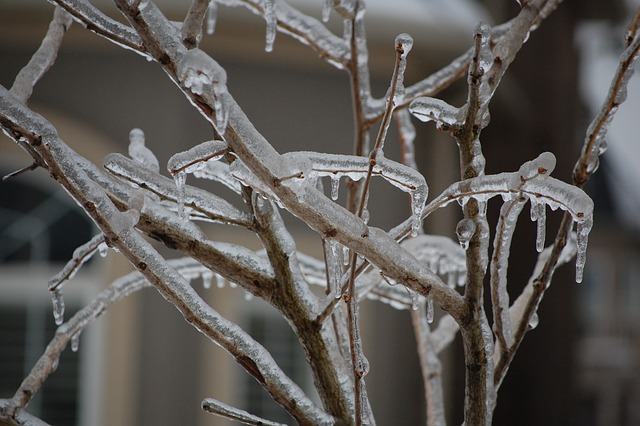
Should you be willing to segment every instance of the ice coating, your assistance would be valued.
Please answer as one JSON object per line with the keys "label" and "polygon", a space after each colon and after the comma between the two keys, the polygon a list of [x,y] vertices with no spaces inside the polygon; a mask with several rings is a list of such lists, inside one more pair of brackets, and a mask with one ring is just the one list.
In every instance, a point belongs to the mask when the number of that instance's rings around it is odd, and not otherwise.
{"label": "ice coating", "polygon": [[479,63],[480,69],[481,67],[483,73],[486,73],[491,67],[493,65],[494,59],[490,44],[491,40],[491,28],[488,24],[484,23],[479,23],[477,27],[477,31],[480,35]]}
{"label": "ice coating", "polygon": [[192,173],[205,167],[205,163],[209,161],[215,161],[221,158],[225,153],[228,147],[226,142],[218,140],[211,140],[199,144],[188,150],[174,154],[169,160],[167,164],[168,171],[173,175],[180,172],[188,173]]}
{"label": "ice coating", "polygon": [[129,138],[130,141],[128,149],[128,153],[131,158],[146,167],[155,172],[159,172],[159,163],[156,157],[150,149],[145,146],[145,137],[144,133],[141,129],[135,128],[130,131]]}
{"label": "ice coating", "polygon": [[[369,170],[370,162],[369,158],[337,154],[328,154],[313,152],[296,151],[282,155],[290,164],[298,164],[301,169],[309,168],[308,175],[312,182],[319,177],[329,176],[332,180],[332,186],[334,180],[343,177],[347,177],[357,181],[365,177]],[[381,153],[377,158],[372,171],[372,176],[380,176],[396,187],[411,195],[412,220],[412,231],[417,235],[421,222],[421,217],[428,194],[428,188],[424,176],[416,170],[386,158]]]}
{"label": "ice coating", "polygon": [[412,101],[409,108],[410,113],[423,122],[434,121],[439,129],[451,128],[457,126],[463,118],[460,112],[460,109],[455,107],[440,99],[429,97],[419,97]]}
{"label": "ice coating", "polygon": [[220,65],[204,52],[198,48],[194,48],[185,53],[178,63],[177,68],[177,76],[182,85],[196,95],[203,95],[208,92],[214,96],[214,108],[216,116],[216,127],[220,135],[224,134],[228,115],[224,100],[227,93],[226,83],[227,79],[226,72]]}
{"label": "ice coating", "polygon": [[241,186],[237,179],[232,176],[229,169],[229,165],[223,162],[217,161],[207,161],[201,169],[194,170],[193,173],[194,177],[203,179],[207,179],[219,182],[239,195],[241,191]]}

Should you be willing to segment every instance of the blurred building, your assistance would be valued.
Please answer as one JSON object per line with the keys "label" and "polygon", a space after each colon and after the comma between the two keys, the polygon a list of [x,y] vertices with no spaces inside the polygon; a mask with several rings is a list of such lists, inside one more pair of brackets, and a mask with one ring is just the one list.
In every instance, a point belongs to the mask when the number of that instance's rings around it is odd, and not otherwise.
{"label": "blurred building", "polygon": [[[570,267],[559,270],[540,311],[541,325],[527,337],[500,392],[495,424],[601,425],[638,423],[638,364],[637,263],[640,253],[636,233],[618,222],[610,195],[610,178],[597,181],[592,190],[605,209],[595,220],[585,283],[576,287]],[[227,423],[198,409],[203,398],[213,397],[273,420],[288,421],[281,411],[229,356],[194,330],[151,288],[121,301],[82,334],[79,352],[65,351],[58,368],[28,410],[55,425],[210,425]],[[126,153],[129,131],[136,126],[145,132],[147,143],[163,165],[171,155],[212,137],[208,126],[158,67],[74,25],[66,36],[57,62],[36,87],[29,105],[52,122],[65,143],[98,165],[109,151]],[[279,33],[272,54],[264,53],[264,22],[246,10],[220,7],[216,35],[203,37],[202,47],[227,69],[229,89],[255,125],[281,153],[300,149],[350,153],[353,134],[348,76],[324,63],[309,49]],[[0,184],[0,397],[10,397],[55,331],[46,284],[77,247],[97,232],[64,192],[41,169]],[[483,134],[488,173],[510,171],[548,149],[558,154],[557,177],[568,181],[590,115],[580,100],[578,54],[572,35],[583,14],[570,0],[536,32],[508,74],[492,107],[492,123]],[[369,0],[367,18],[374,96],[383,96],[393,68],[393,40],[399,32],[409,32],[415,39],[406,79],[408,85],[445,64],[469,47],[476,19],[500,22],[515,13],[516,1],[510,7],[449,0],[387,2]],[[408,313],[366,303],[364,338],[372,368],[367,382],[378,424],[424,424],[424,403],[413,334]],[[227,285],[201,293],[221,314],[238,323],[271,350],[281,367],[303,387],[311,381],[289,326],[267,306],[255,300],[247,302],[243,290]],[[53,11],[45,1],[5,1],[0,6],[0,82],[5,88],[39,45]],[[434,195],[458,178],[456,148],[447,135],[420,125],[416,157]],[[64,290],[70,316],[105,285],[131,268],[112,252],[105,258],[92,259]],[[446,357],[450,424],[461,423],[463,365],[458,342]],[[371,199],[372,225],[390,228],[407,214],[392,207],[407,204],[403,194],[384,188]],[[535,257],[533,227],[523,222],[523,238],[511,250],[531,254],[509,270],[515,288],[525,284]],[[4,135],[0,139],[0,172],[4,175],[30,162]],[[300,251],[317,255],[320,240],[303,225],[289,217]],[[433,216],[425,226],[431,231],[452,236],[457,218],[453,209]],[[259,242],[234,229],[211,227],[218,238],[259,248]],[[322,2],[291,1],[304,11],[320,19]],[[444,95],[460,105],[464,100],[464,86],[451,87]],[[183,19],[174,1],[157,2],[175,20]],[[398,157],[399,149],[392,133],[384,153]],[[106,0],[93,2],[115,17],[114,6]],[[328,23],[338,33],[342,32],[336,16]],[[549,236],[559,217],[549,218]],[[620,16],[594,13],[613,22]],[[493,18],[478,12],[481,6],[492,12]]]}

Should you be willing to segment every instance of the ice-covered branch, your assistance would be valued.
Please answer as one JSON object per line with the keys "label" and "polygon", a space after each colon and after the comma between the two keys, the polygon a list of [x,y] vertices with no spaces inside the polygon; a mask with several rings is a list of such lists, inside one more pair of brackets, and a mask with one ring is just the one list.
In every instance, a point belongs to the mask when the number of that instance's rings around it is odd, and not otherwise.
{"label": "ice-covered branch", "polygon": [[[133,162],[120,154],[108,154],[104,160],[104,165],[107,170],[127,182],[132,183],[156,195],[161,199],[179,203],[178,190],[173,180],[155,173],[148,169],[139,167]],[[201,189],[185,185],[184,190],[184,205],[190,209],[192,215],[198,219],[231,224],[251,228],[251,219],[248,214],[242,212],[225,200]]]}
{"label": "ice-covered branch", "polygon": [[259,227],[258,234],[262,241],[275,272],[278,284],[272,293],[271,303],[280,310],[292,325],[301,343],[312,371],[316,388],[325,407],[337,418],[348,418],[353,410],[353,402],[349,398],[348,380],[340,380],[347,373],[339,355],[336,351],[335,339],[327,328],[312,326],[319,308],[317,297],[311,292],[301,272],[296,253],[295,242],[285,227],[281,217],[273,204],[254,192],[252,198],[252,204]]}
{"label": "ice-covered branch", "polygon": [[36,84],[53,64],[55,60],[65,32],[71,25],[72,21],[71,16],[62,9],[57,7],[55,9],[53,18],[39,48],[34,54],[27,65],[18,73],[10,90],[10,93],[19,100],[24,103],[29,99]]}
{"label": "ice-covered branch", "polygon": [[427,413],[427,420],[426,424],[429,426],[446,426],[444,406],[445,405],[442,384],[442,366],[435,348],[431,339],[431,331],[427,319],[427,315],[425,303],[423,302],[419,304],[419,309],[412,311],[411,316],[417,345],[423,380]]}
{"label": "ice-covered branch", "polygon": [[77,155],[59,139],[54,129],[43,119],[16,101],[5,89],[0,87],[0,114],[3,130],[14,138],[21,137],[27,139],[46,162],[53,176],[85,210],[103,232],[108,243],[116,247],[145,277],[162,295],[178,309],[189,323],[229,352],[269,393],[274,400],[279,403],[295,418],[302,422],[308,421],[319,424],[328,424],[331,417],[315,406],[302,390],[281,371],[267,351],[236,325],[223,318],[198,295],[178,272],[167,263],[133,228],[134,223],[129,222],[113,204],[101,187],[91,180],[74,159]]}
{"label": "ice-covered branch", "polygon": [[140,38],[135,31],[119,22],[110,18],[103,13],[96,7],[86,0],[52,0],[74,17],[76,21],[89,30],[121,46],[134,51],[145,56],[144,49]]}
{"label": "ice-covered branch", "polygon": [[611,82],[608,94],[601,106],[596,116],[590,124],[583,145],[581,155],[573,170],[573,178],[576,185],[582,187],[599,166],[599,157],[607,150],[607,134],[611,123],[619,107],[627,99],[627,85],[634,72],[634,66],[640,54],[640,8],[630,24],[626,33],[626,48],[619,58],[619,64]]}
{"label": "ice-covered branch", "polygon": [[48,288],[52,292],[62,286],[64,282],[73,278],[73,277],[83,264],[91,258],[104,244],[104,234],[98,234],[89,241],[76,249],[73,254],[71,259],[58,274],[49,280]]}
{"label": "ice-covered branch", "polygon": [[190,49],[198,46],[199,43],[202,36],[202,28],[205,15],[210,6],[210,2],[215,8],[215,1],[209,0],[192,0],[192,1],[181,28],[182,40],[186,47]]}
{"label": "ice-covered branch", "polygon": [[149,285],[146,279],[136,271],[127,275],[115,281],[99,293],[92,302],[73,315],[67,322],[59,326],[55,335],[43,353],[10,401],[9,405],[14,414],[19,409],[25,408],[31,399],[39,390],[46,379],[56,370],[61,353],[66,348],[67,344],[85,328],[101,315],[113,304],[136,291]]}
{"label": "ice-covered branch", "polygon": [[[449,288],[433,273],[421,265],[408,253],[401,249],[397,250],[395,241],[384,232],[370,226],[368,236],[362,236],[359,220],[346,210],[327,199],[315,188],[307,187],[303,199],[286,185],[282,185],[282,177],[291,175],[283,157],[276,152],[253,126],[230,94],[224,93],[223,99],[229,111],[229,123],[225,136],[230,148],[250,171],[271,189],[290,212],[304,220],[308,225],[324,236],[335,236],[337,240],[362,254],[386,274],[404,282],[414,290],[426,295],[430,294],[434,300],[455,316],[460,313],[459,307],[460,296]],[[167,45],[167,49],[162,54],[177,61],[180,48],[176,51],[170,50],[182,44],[173,40],[170,32],[164,32],[161,41],[153,36],[172,24],[158,20],[137,24],[144,13],[140,13],[131,22],[139,28],[142,37],[154,39],[148,42],[157,46]],[[196,107],[214,124],[213,113],[214,100],[211,93],[206,91],[201,95],[196,95],[189,91],[184,91]],[[175,67],[170,61],[165,67],[172,74]],[[154,30],[147,30],[152,23]],[[143,12],[149,12],[149,6]]]}
{"label": "ice-covered branch", "polygon": [[[309,46],[319,54],[319,56],[331,64],[341,69],[346,67],[349,57],[347,46],[342,38],[338,37],[332,33],[318,20],[302,13],[285,2],[280,0],[274,0],[274,5],[273,14],[275,18],[278,30],[290,35],[297,40],[304,44]],[[262,16],[263,10],[262,0],[214,0],[215,2],[228,6],[243,6]]]}
{"label": "ice-covered branch", "polygon": [[273,422],[251,414],[245,411],[211,398],[207,398],[202,401],[202,406],[203,410],[219,416],[229,420],[236,421],[246,425],[263,426],[285,426],[284,424]]}

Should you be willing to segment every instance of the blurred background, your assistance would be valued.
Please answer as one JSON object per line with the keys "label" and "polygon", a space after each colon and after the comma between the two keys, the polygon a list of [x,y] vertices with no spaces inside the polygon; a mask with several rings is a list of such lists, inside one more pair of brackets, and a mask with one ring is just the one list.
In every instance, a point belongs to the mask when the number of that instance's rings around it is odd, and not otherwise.
{"label": "blurred background", "polygon": [[[559,269],[539,311],[540,325],[527,335],[501,389],[494,418],[495,425],[640,425],[640,238],[639,141],[640,79],[637,75],[629,86],[629,98],[616,117],[601,168],[587,188],[596,204],[595,225],[590,237],[585,282],[575,285],[572,265]],[[65,351],[59,366],[27,410],[54,425],[223,425],[228,423],[199,409],[202,399],[210,396],[270,419],[293,423],[229,356],[194,330],[152,289],[146,289],[119,303],[82,334],[79,352]],[[481,133],[488,174],[513,170],[544,151],[553,151],[559,161],[553,176],[569,182],[588,124],[605,95],[623,45],[624,30],[639,0],[567,0],[531,37],[505,77],[491,105],[492,124]],[[127,153],[129,130],[138,126],[163,166],[172,154],[212,138],[211,129],[158,67],[74,24],[66,35],[57,62],[36,87],[28,105],[51,121],[66,144],[98,165],[108,152]],[[247,10],[220,7],[215,35],[204,36],[201,46],[227,70],[229,90],[258,129],[281,152],[304,150],[351,153],[353,130],[348,76],[319,59],[314,52],[279,32],[272,53],[264,53],[264,21]],[[74,249],[98,231],[75,204],[41,169],[0,183],[0,398],[11,397],[55,331],[47,282],[71,256]],[[497,25],[517,14],[517,1],[488,0],[368,0],[366,17],[373,95],[383,97],[392,72],[395,35],[406,31],[415,38],[405,81],[407,86],[445,65],[471,46],[473,27],[480,20]],[[372,369],[366,380],[378,424],[425,424],[424,396],[409,313],[371,302],[364,303],[364,344]],[[201,292],[212,306],[263,342],[286,372],[303,387],[311,389],[311,379],[299,347],[287,324],[270,308],[226,283]],[[8,88],[39,45],[54,9],[44,0],[3,0],[0,4],[0,84]],[[459,178],[457,150],[449,135],[417,121],[416,158],[434,196]],[[113,251],[106,258],[92,259],[64,289],[68,318],[111,281],[131,270]],[[535,227],[526,216],[520,222],[512,248],[509,276],[512,297],[526,284],[535,261]],[[444,355],[448,423],[462,423],[464,366],[459,338]],[[371,202],[372,225],[388,229],[409,215],[406,195],[376,182]],[[0,174],[4,175],[29,164],[31,159],[2,134],[0,138]],[[452,237],[460,212],[452,206],[429,217],[424,230]],[[301,251],[318,256],[320,239],[301,222],[287,217]],[[226,226],[207,227],[212,238],[260,248],[257,239]],[[171,19],[181,20],[189,2],[156,1]],[[463,104],[467,92],[463,81],[447,89],[442,96],[455,106]],[[292,5],[320,20],[323,1],[291,0]],[[399,159],[397,138],[392,129],[384,150],[387,157]],[[548,212],[547,243],[552,239],[562,214]],[[119,14],[109,0],[92,1],[112,17]],[[328,25],[340,35],[340,19],[333,14]],[[500,205],[490,204],[489,215],[495,219]]]}

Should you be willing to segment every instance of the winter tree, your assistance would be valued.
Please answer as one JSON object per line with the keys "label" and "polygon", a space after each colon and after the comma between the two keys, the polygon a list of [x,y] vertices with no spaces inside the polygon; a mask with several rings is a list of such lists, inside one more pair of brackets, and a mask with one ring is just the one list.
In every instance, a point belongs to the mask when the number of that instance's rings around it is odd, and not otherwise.
{"label": "winter tree", "polygon": [[[379,99],[372,96],[369,73],[364,0],[318,0],[318,19],[304,14],[281,0],[192,0],[181,22],[171,22],[151,0],[113,0],[125,20],[113,20],[87,0],[55,0],[55,14],[39,49],[17,75],[11,88],[0,87],[0,124],[4,133],[23,149],[31,164],[5,177],[12,180],[36,168],[45,169],[94,222],[99,233],[80,247],[62,270],[48,282],[58,331],[13,396],[0,400],[0,419],[10,424],[43,424],[28,412],[28,403],[58,366],[59,357],[68,345],[75,351],[83,329],[120,300],[142,288],[152,286],[183,315],[185,320],[235,359],[298,424],[375,424],[374,411],[367,396],[368,363],[361,336],[360,304],[365,298],[408,311],[413,321],[425,390],[428,425],[445,424],[440,354],[460,333],[464,350],[465,391],[464,418],[467,425],[490,425],[499,389],[524,337],[538,322],[537,309],[557,267],[573,261],[576,281],[582,281],[589,232],[593,224],[593,201],[581,188],[598,168],[599,157],[606,149],[606,131],[625,95],[640,48],[640,11],[633,16],[624,37],[625,45],[607,97],[585,133],[583,149],[577,154],[572,183],[554,179],[555,154],[544,151],[517,169],[486,175],[481,132],[490,122],[490,104],[507,69],[530,36],[562,2],[555,0],[520,1],[521,11],[509,21],[493,27],[483,23],[469,29],[469,49],[440,70],[411,85],[404,85],[404,72],[411,64],[412,37],[404,32],[388,43],[395,52],[386,95]],[[74,22],[159,66],[211,128],[210,141],[193,141],[191,149],[173,154],[167,164],[159,164],[141,129],[131,129],[128,155],[114,152],[95,165],[69,148],[46,118],[29,109],[28,101],[40,78],[53,65],[65,32]],[[277,50],[276,37],[292,37],[317,53],[329,66],[342,70],[351,84],[355,136],[351,155],[309,151],[279,152],[259,133],[227,87],[228,73],[198,44],[215,26],[218,7],[242,6],[265,19],[266,51]],[[270,304],[284,317],[298,338],[312,372],[319,404],[285,374],[266,349],[243,329],[209,306],[191,286],[195,279],[225,279]],[[63,289],[92,254],[108,250],[119,252],[136,270],[98,292],[92,302],[64,321]],[[459,179],[439,194],[429,194],[428,184],[413,156],[416,123],[446,132],[459,150]],[[524,292],[515,295],[506,279],[512,238],[521,212],[537,223],[537,237],[531,248],[540,254]],[[407,219],[388,230],[368,225],[368,202],[372,180],[382,180],[407,195]],[[321,236],[323,257],[315,258],[297,251],[294,238],[282,220],[285,210]],[[213,240],[200,226],[205,221],[250,231],[262,242],[262,251]],[[423,224],[433,212],[443,208],[461,210],[462,219],[451,232],[458,239],[424,233]],[[245,424],[277,424],[226,404],[212,396],[202,402],[203,410]],[[467,84],[466,102],[455,106],[438,97],[441,91],[460,78]],[[386,134],[392,121],[401,132],[402,157],[385,157]],[[242,203],[242,208],[199,186],[202,179],[225,185]],[[559,229],[547,230],[546,211],[560,209],[564,215]],[[501,205],[498,221],[491,224],[486,215],[488,200]],[[169,258],[160,254],[146,237],[160,241],[175,253]],[[344,34],[332,33],[325,24],[329,19],[343,21]]]}

